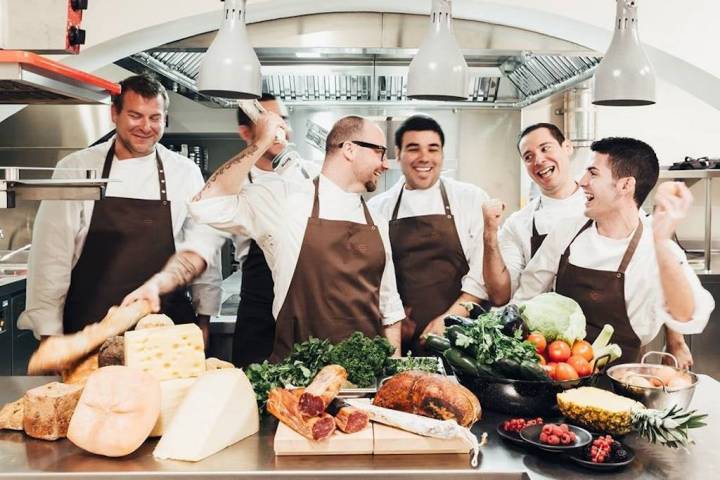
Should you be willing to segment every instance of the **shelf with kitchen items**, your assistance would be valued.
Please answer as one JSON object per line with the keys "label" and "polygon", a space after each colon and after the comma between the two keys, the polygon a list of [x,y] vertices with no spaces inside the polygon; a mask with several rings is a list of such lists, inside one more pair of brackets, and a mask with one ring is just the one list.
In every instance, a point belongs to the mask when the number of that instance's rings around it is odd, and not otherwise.
{"label": "shelf with kitchen items", "polygon": [[684,181],[689,187],[702,180],[704,187],[704,231],[703,248],[702,252],[704,257],[702,273],[709,274],[713,273],[712,268],[712,257],[713,253],[712,246],[712,180],[715,178],[720,178],[720,169],[668,170],[670,169],[660,169],[659,176],[659,180]]}
{"label": "shelf with kitchen items", "polygon": [[198,165],[204,178],[207,179],[219,166],[242,150],[246,145],[235,133],[223,134],[207,133],[203,134],[181,133],[166,133],[161,140],[163,146],[188,158]]}

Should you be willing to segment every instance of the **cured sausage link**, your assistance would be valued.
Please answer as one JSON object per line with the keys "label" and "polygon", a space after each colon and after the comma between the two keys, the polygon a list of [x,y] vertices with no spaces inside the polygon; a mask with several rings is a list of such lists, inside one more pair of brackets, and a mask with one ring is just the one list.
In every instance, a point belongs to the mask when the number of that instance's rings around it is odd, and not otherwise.
{"label": "cured sausage link", "polygon": [[333,434],[335,430],[335,421],[331,415],[324,413],[320,416],[309,418],[305,418],[300,411],[298,407],[298,398],[297,394],[282,388],[274,388],[269,393],[266,409],[279,420],[300,434],[309,439],[314,440],[321,440],[327,438]]}
{"label": "cured sausage link", "polygon": [[335,417],[335,423],[339,430],[345,433],[353,433],[358,432],[366,428],[369,422],[369,415],[365,412],[354,407],[341,399],[337,398],[328,406],[328,412]]}
{"label": "cured sausage link", "polygon": [[327,407],[337,395],[347,378],[347,372],[342,366],[336,365],[328,365],[323,368],[315,377],[300,398],[299,404],[299,408],[303,415],[310,417],[319,416]]}

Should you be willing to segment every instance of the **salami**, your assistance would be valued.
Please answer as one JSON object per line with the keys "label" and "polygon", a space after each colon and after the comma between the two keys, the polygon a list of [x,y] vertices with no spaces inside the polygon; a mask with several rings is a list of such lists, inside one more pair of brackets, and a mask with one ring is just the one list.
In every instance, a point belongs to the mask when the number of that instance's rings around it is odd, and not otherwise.
{"label": "salami", "polygon": [[352,406],[343,400],[336,398],[328,407],[328,412],[335,417],[335,423],[338,429],[345,433],[353,433],[358,432],[366,428],[369,422],[369,414]]}
{"label": "salami", "polygon": [[326,413],[310,418],[303,416],[298,407],[298,397],[297,392],[293,392],[282,388],[274,388],[269,393],[266,407],[267,411],[298,433],[311,440],[322,440],[331,436],[335,430],[335,421],[333,417]]}
{"label": "salami", "polygon": [[328,365],[323,368],[306,388],[299,401],[299,408],[303,415],[310,417],[319,416],[327,407],[337,395],[347,378],[347,372],[342,366],[336,365]]}

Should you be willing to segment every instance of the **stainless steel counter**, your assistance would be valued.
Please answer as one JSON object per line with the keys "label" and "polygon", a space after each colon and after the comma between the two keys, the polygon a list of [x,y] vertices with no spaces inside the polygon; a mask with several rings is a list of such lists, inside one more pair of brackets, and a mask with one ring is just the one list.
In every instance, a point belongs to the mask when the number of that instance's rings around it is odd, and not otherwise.
{"label": "stainless steel counter", "polygon": [[[85,452],[65,440],[50,442],[32,439],[20,432],[0,431],[0,478],[24,479],[67,478],[100,479],[175,478],[249,479],[292,478],[381,478],[444,479],[467,478],[502,479],[596,479],[599,475],[552,456],[531,454],[522,449],[510,446],[500,440],[495,432],[495,427],[503,417],[486,411],[482,421],[473,428],[476,433],[487,431],[489,435],[488,445],[482,449],[480,468],[470,469],[467,455],[432,455],[275,457],[273,451],[274,420],[267,418],[263,420],[260,432],[198,463],[156,460],[151,456],[156,441],[148,441],[132,455],[117,459],[102,457]],[[703,374],[691,406],[710,414],[708,427],[694,432],[697,443],[687,451],[650,446],[640,439],[629,436],[624,439],[636,450],[637,458],[631,466],[621,472],[602,476],[614,479],[690,479],[720,478],[720,457],[717,453],[717,445],[720,438],[720,408],[717,401],[720,396],[720,383]],[[53,380],[48,377],[1,377],[0,382],[0,403],[14,400],[29,388]]]}

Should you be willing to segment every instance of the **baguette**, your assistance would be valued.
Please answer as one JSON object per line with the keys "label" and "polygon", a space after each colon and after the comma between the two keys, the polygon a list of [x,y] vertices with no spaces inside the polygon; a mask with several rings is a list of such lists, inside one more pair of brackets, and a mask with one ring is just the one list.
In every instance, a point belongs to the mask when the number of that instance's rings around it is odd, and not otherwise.
{"label": "baguette", "polygon": [[31,357],[28,368],[28,375],[35,375],[58,372],[70,368],[75,362],[98,349],[106,339],[123,333],[131,328],[143,317],[151,312],[150,303],[142,299],[125,307],[112,307],[104,319],[97,323],[88,325],[81,331],[70,335],[54,336],[43,341]]}

